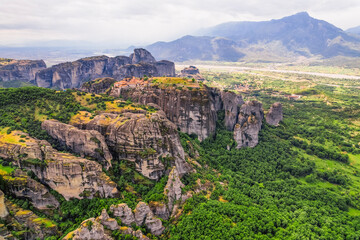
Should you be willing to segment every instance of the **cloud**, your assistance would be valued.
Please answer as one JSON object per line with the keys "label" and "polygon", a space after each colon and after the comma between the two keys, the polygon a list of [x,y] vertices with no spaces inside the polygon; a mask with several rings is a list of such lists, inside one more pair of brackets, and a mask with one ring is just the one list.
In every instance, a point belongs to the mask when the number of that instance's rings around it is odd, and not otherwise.
{"label": "cloud", "polygon": [[132,44],[139,45],[146,44],[160,40],[171,40],[186,34],[191,34],[201,28],[212,26],[226,21],[261,20],[268,20],[274,18],[279,18],[302,11],[308,11],[312,16],[326,20],[340,27],[345,28],[360,25],[360,19],[358,15],[360,4],[357,0],[342,0],[340,4],[338,0],[320,0],[316,1],[310,0],[254,0],[250,1],[228,0],[184,0],[180,1],[170,0],[134,0],[130,1],[120,0],[30,0],[0,0],[0,45],[19,44],[25,44],[31,41],[41,41],[61,39],[68,40],[82,40],[97,43],[101,43],[105,46],[118,47],[125,47]]}

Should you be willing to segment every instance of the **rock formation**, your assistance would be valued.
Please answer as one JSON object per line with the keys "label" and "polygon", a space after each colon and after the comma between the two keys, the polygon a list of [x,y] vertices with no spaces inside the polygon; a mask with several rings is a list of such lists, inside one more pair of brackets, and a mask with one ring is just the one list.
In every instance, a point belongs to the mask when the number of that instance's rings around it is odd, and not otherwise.
{"label": "rock formation", "polygon": [[11,133],[13,138],[23,135],[26,136],[26,141],[22,142],[9,143],[0,141],[0,156],[4,159],[12,160],[13,164],[24,169],[33,171],[43,184],[44,183],[61,194],[67,199],[73,198],[92,197],[95,195],[102,197],[108,197],[117,196],[118,192],[116,186],[105,173],[102,172],[102,168],[99,163],[65,153],[55,151],[47,141],[30,138],[26,133],[17,131]]}
{"label": "rock formation", "polygon": [[84,58],[73,62],[62,63],[40,71],[36,75],[36,84],[40,87],[56,87],[62,89],[80,87],[82,83],[98,78],[109,77],[119,80],[128,77],[144,77],[144,75],[151,76],[175,76],[175,67],[174,63],[167,61],[156,62],[150,53],[144,49],[135,49],[133,54],[130,55],[130,57],[120,56],[112,58],[105,56],[100,56]]}
{"label": "rock formation", "polygon": [[270,109],[266,116],[266,122],[271,125],[274,126],[278,126],[281,120],[282,122],[283,118],[283,115],[282,104],[279,102],[277,102],[273,104]]}
{"label": "rock formation", "polygon": [[6,209],[5,202],[5,197],[4,193],[0,190],[0,218],[5,218],[8,214],[7,207]]}
{"label": "rock formation", "polygon": [[147,216],[151,211],[150,207],[144,202],[139,202],[136,207],[135,212],[135,221],[138,226],[139,226],[143,225],[145,220]]}
{"label": "rock formation", "polygon": [[[217,117],[217,111],[222,110],[226,110],[225,121],[228,129],[233,129],[236,122],[239,111],[239,107],[243,102],[242,97],[231,92],[221,92],[220,90],[207,87],[191,80],[185,80],[177,78],[154,78],[147,82],[140,80],[136,83],[133,81],[123,81],[115,85],[111,91],[110,95],[117,97],[121,96],[125,99],[131,99],[139,103],[144,104],[155,103],[165,112],[168,119],[177,125],[181,131],[190,134],[196,134],[201,141],[215,133]],[[167,84],[160,84],[165,81]],[[159,85],[157,79],[161,82]],[[179,85],[178,82],[184,82]]]}
{"label": "rock formation", "polygon": [[124,159],[135,163],[136,170],[148,178],[157,180],[161,177],[168,166],[176,166],[181,175],[191,171],[191,167],[185,160],[184,150],[181,145],[179,136],[175,125],[169,121],[161,110],[150,113],[143,110],[139,113],[127,112],[115,114],[103,113],[96,116],[88,123],[82,126],[89,130],[96,130],[102,133],[105,137],[107,145],[117,159]]}
{"label": "rock formation", "polygon": [[106,227],[111,230],[115,230],[119,228],[118,224],[115,218],[110,218],[106,210],[107,209],[103,209],[101,214],[96,220],[100,222],[100,223]]}
{"label": "rock formation", "polygon": [[109,168],[111,165],[112,156],[106,144],[105,139],[98,131],[92,130],[81,130],[71,125],[65,124],[55,120],[45,120],[41,125],[44,130],[46,130],[49,135],[60,142],[64,146],[72,151],[81,155],[82,158],[86,156],[91,157],[99,161],[105,168]]}
{"label": "rock formation", "polygon": [[155,235],[159,235],[163,232],[165,228],[162,225],[162,223],[160,219],[156,218],[150,208],[147,204],[143,202],[139,202],[137,205],[135,211],[134,209],[135,215],[135,221],[138,226],[145,224],[145,226],[149,229],[151,233]]}
{"label": "rock formation", "polygon": [[168,198],[168,207],[171,212],[172,208],[173,210],[174,202],[182,198],[182,189],[184,186],[184,185],[181,181],[178,173],[176,167],[174,167],[169,174],[168,179],[168,181],[164,189],[164,193]]}
{"label": "rock formation", "polygon": [[237,124],[235,125],[234,132],[234,138],[237,143],[237,148],[248,147],[255,147],[258,143],[258,135],[262,125],[262,121],[264,117],[264,115],[261,102],[256,101],[248,101],[241,106]]}
{"label": "rock formation", "polygon": [[181,69],[180,77],[190,78],[191,79],[193,78],[199,81],[203,81],[205,80],[203,76],[200,73],[199,69],[197,67],[193,66],[188,66],[190,67],[187,67],[182,70]]}
{"label": "rock formation", "polygon": [[26,173],[19,169],[16,169],[12,175],[13,176],[3,176],[4,181],[7,183],[8,188],[11,193],[18,197],[23,198],[29,199],[33,206],[39,209],[57,208],[60,204],[53,195],[49,192],[45,186],[38,182],[28,177]]}
{"label": "rock formation", "polygon": [[135,223],[135,219],[131,209],[129,208],[127,204],[123,203],[121,204],[115,205],[111,205],[110,207],[110,211],[112,212],[115,217],[119,217],[122,223],[129,226],[133,223]]}
{"label": "rock formation", "polygon": [[113,78],[107,77],[103,78],[99,78],[92,81],[87,82],[83,83],[80,89],[80,91],[82,91],[97,94],[103,94],[117,81]]}
{"label": "rock formation", "polygon": [[[17,239],[30,239],[28,240],[44,239],[51,236],[57,236],[59,233],[56,225],[51,220],[46,218],[42,218],[32,212],[33,211],[23,209],[18,206],[10,201],[6,200],[5,203],[6,206],[12,214],[7,217],[11,219],[12,224],[11,225],[11,231],[15,231],[21,235]],[[15,238],[8,238],[11,239],[15,239]],[[1,234],[0,237],[1,240]]]}
{"label": "rock formation", "polygon": [[66,239],[71,240],[69,239],[76,240],[113,240],[113,238],[106,234],[104,228],[104,226],[93,218],[91,218],[82,222],[79,228],[72,232],[71,232],[64,237],[64,240]]}
{"label": "rock formation", "polygon": [[156,216],[165,220],[168,220],[170,216],[171,210],[171,208],[169,211],[168,205],[163,202],[155,202],[151,201],[150,203],[149,201],[149,206],[151,210],[154,214]]}
{"label": "rock formation", "polygon": [[8,81],[19,80],[25,82],[34,82],[36,73],[41,70],[46,68],[46,63],[42,60],[16,60],[8,59],[8,61],[1,61],[0,59],[0,80],[5,82]]}

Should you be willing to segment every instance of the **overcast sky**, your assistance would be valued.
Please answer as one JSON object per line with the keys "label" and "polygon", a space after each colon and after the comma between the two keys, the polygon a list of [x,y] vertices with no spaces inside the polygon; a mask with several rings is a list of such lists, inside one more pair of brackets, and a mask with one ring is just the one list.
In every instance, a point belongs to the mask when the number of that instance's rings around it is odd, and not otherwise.
{"label": "overcast sky", "polygon": [[312,17],[325,20],[343,29],[360,25],[360,0],[223,0],[130,0],[126,1],[122,0],[0,0],[0,45],[20,45],[38,41],[59,40],[83,41],[100,43],[104,46],[113,47],[126,47],[130,45],[144,45],[161,40],[166,41],[173,40],[181,36],[194,33],[196,30],[229,21],[259,21],[279,18],[303,11],[307,11]]}

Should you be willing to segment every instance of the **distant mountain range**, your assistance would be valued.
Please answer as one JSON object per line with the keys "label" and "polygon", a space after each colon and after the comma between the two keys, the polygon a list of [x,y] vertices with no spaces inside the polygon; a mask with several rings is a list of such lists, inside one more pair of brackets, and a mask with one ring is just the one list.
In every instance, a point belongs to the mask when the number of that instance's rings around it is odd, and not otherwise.
{"label": "distant mountain range", "polygon": [[360,36],[360,26],[356,26],[358,27],[356,27],[351,28],[345,31],[350,34],[355,34]]}
{"label": "distant mountain range", "polygon": [[248,59],[268,61],[274,61],[300,57],[312,57],[329,58],[337,56],[360,57],[360,36],[356,36],[353,30],[346,32],[339,28],[325,21],[312,18],[307,12],[302,12],[291,16],[276,20],[257,22],[229,22],[218,25],[214,27],[202,30],[197,36],[186,36],[171,42],[157,42],[146,47],[156,57],[162,59],[169,59],[175,61],[198,60],[238,61],[242,59]]}

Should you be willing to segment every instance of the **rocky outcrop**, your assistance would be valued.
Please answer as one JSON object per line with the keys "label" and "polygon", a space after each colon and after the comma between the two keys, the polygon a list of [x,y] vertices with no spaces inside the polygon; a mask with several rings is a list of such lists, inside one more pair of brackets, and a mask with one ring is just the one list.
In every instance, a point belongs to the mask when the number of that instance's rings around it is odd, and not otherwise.
{"label": "rocky outcrop", "polygon": [[5,202],[5,197],[4,193],[0,190],[0,218],[5,218],[8,214],[7,207],[6,209]]}
{"label": "rocky outcrop", "polygon": [[74,240],[112,240],[113,238],[106,234],[104,228],[104,226],[93,218],[91,218],[82,222],[79,228],[72,232],[66,235],[63,239]]}
{"label": "rocky outcrop", "polygon": [[147,204],[143,202],[139,202],[137,205],[135,211],[134,209],[135,215],[135,221],[138,226],[145,224],[145,226],[149,229],[151,233],[155,235],[159,235],[163,232],[165,228],[162,225],[162,223],[160,219],[156,218],[150,208]]}
{"label": "rocky outcrop", "polygon": [[98,131],[92,130],[81,130],[71,125],[65,124],[55,120],[45,120],[42,124],[42,129],[46,130],[49,135],[58,141],[72,151],[81,155],[81,157],[91,157],[95,159],[101,163],[105,168],[109,168],[111,165],[112,156],[106,144],[105,139]]}
{"label": "rocky outcrop", "polygon": [[149,52],[144,49],[135,49],[133,54],[130,55],[130,57],[120,56],[113,58],[105,56],[100,56],[84,58],[73,62],[62,63],[40,71],[36,75],[36,84],[40,87],[56,87],[61,89],[72,88],[78,88],[85,82],[98,78],[111,77],[118,80],[130,77],[144,77],[144,75],[151,76],[175,76],[175,67],[174,63],[166,61],[155,62],[156,61]]}
{"label": "rocky outcrop", "polygon": [[154,214],[156,216],[165,220],[168,220],[170,216],[170,212],[171,213],[168,207],[165,203],[161,202],[155,202],[151,201],[150,203],[149,201],[149,206],[151,210]]}
{"label": "rocky outcrop", "polygon": [[104,78],[99,78],[92,81],[87,82],[83,83],[80,89],[80,91],[82,91],[97,94],[103,94],[117,81],[113,78],[108,77]]}
{"label": "rocky outcrop", "polygon": [[182,188],[185,186],[181,181],[178,173],[176,167],[174,167],[171,171],[168,177],[168,181],[164,189],[164,193],[168,198],[168,207],[170,210],[170,212],[173,208],[175,200],[176,201],[182,198]]}
{"label": "rocky outcrop", "polygon": [[234,132],[234,138],[237,143],[237,148],[248,147],[255,147],[258,143],[258,135],[262,125],[262,121],[264,117],[264,115],[261,102],[256,101],[248,101],[241,106],[237,124],[235,125]]}
{"label": "rocky outcrop", "polygon": [[156,62],[155,58],[146,50],[142,48],[137,48],[139,49],[134,49],[134,53],[133,53],[129,56],[131,60],[132,64],[137,64],[142,62],[143,63],[152,63]]}
{"label": "rocky outcrop", "polygon": [[184,174],[191,171],[191,166],[186,162],[183,148],[182,148],[176,126],[167,119],[164,113],[161,110],[156,112],[148,113],[144,110],[143,113],[124,112],[120,114],[110,114],[106,113],[98,115],[91,121],[84,126],[86,129],[99,131],[105,136],[106,142],[112,152],[117,159],[123,159],[135,163],[136,170],[148,178],[157,180],[161,177],[168,166],[176,166],[180,175]]}
{"label": "rocky outcrop", "polygon": [[103,209],[101,215],[95,220],[99,221],[102,225],[111,230],[115,230],[119,228],[117,221],[113,218],[110,218],[106,210],[107,209]]}
{"label": "rocky outcrop", "polygon": [[35,76],[37,72],[46,68],[46,63],[42,60],[13,60],[9,59],[9,60],[5,62],[0,60],[0,80],[3,81],[10,81],[17,80],[25,82],[34,82],[35,80]]}
{"label": "rocky outcrop", "polygon": [[112,212],[115,217],[119,217],[122,223],[129,226],[133,223],[135,223],[135,219],[131,209],[129,208],[127,204],[123,203],[121,204],[115,205],[111,205],[110,208],[110,212]]}
{"label": "rocky outcrop", "polygon": [[43,184],[44,183],[64,196],[66,199],[87,197],[90,198],[94,196],[107,197],[115,197],[118,193],[116,186],[104,172],[103,174],[101,165],[97,162],[74,156],[68,153],[62,153],[55,150],[51,146],[47,141],[30,138],[27,134],[20,132],[11,132],[14,139],[20,135],[26,136],[24,142],[6,143],[8,142],[0,142],[0,157],[5,159],[12,160],[13,164],[24,169],[33,171]]}
{"label": "rocky outcrop", "polygon": [[197,67],[193,66],[188,66],[190,67],[185,67],[182,71],[181,69],[180,77],[190,78],[191,79],[193,78],[199,81],[203,81],[205,80],[203,76],[200,73],[199,69]]}
{"label": "rocky outcrop", "polygon": [[283,113],[282,104],[279,102],[277,102],[273,104],[270,109],[266,116],[266,122],[270,125],[274,126],[278,126],[279,124],[283,119]]}
{"label": "rocky outcrop", "polygon": [[26,173],[17,168],[11,176],[3,176],[3,178],[7,184],[9,191],[17,197],[29,199],[32,204],[35,208],[40,209],[57,208],[60,204],[53,195],[49,192],[45,186],[38,182],[28,177]]}
{"label": "rocky outcrop", "polygon": [[143,225],[145,220],[147,216],[151,211],[150,207],[144,202],[139,202],[137,205],[135,211],[134,209],[135,215],[135,219],[136,225],[140,226]]}

